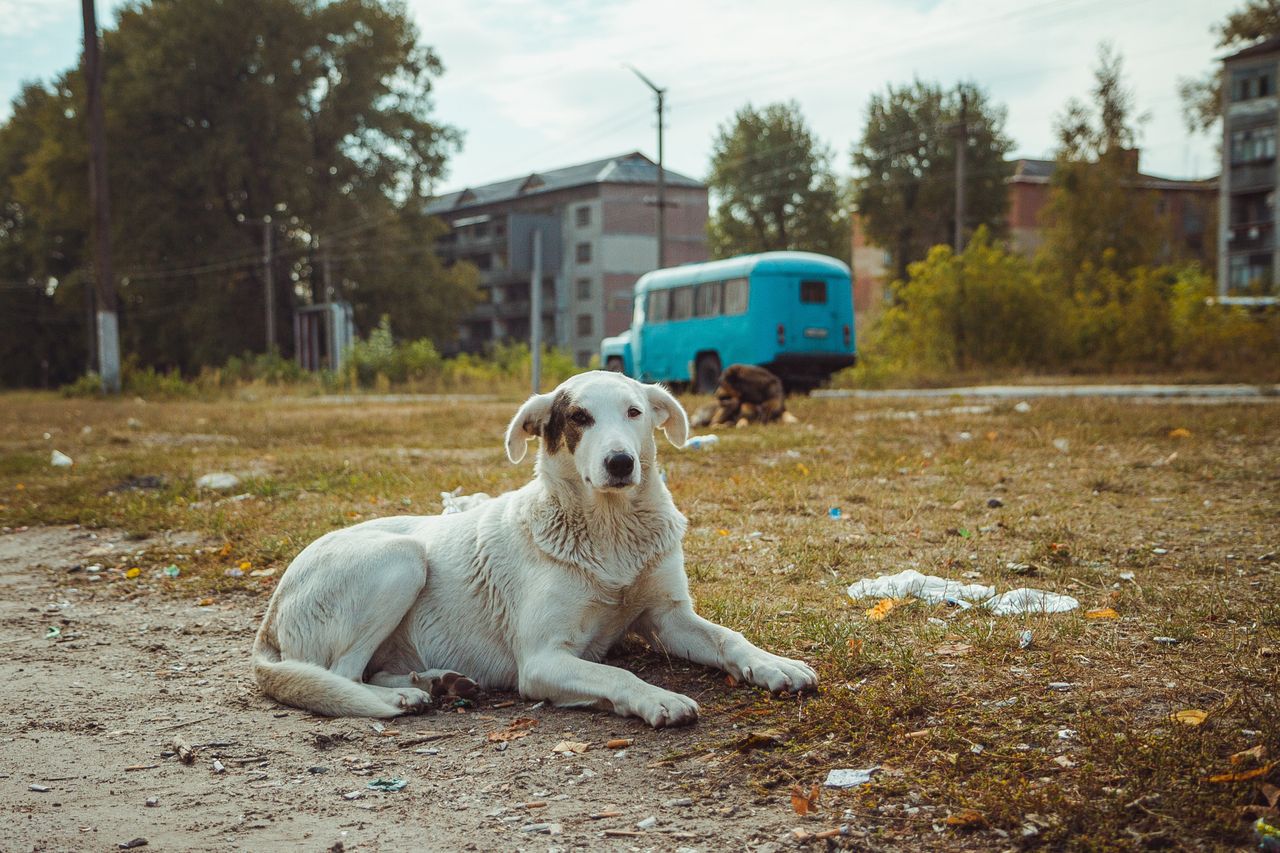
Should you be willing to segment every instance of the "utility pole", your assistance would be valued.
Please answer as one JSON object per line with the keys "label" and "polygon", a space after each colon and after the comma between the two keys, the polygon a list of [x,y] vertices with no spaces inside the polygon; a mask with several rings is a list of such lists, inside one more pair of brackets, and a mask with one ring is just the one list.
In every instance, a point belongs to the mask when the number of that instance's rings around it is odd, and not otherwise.
{"label": "utility pole", "polygon": [[530,326],[531,374],[532,394],[540,393],[541,354],[542,342],[542,229],[534,229],[532,233],[532,269],[530,287]]}
{"label": "utility pole", "polygon": [[967,117],[967,93],[962,89],[960,93],[961,97],[960,121],[956,129],[955,156],[956,181],[955,192],[955,217],[954,248],[957,255],[964,250],[965,192],[966,153],[968,140]]}
{"label": "utility pole", "polygon": [[264,270],[266,341],[266,351],[268,355],[274,353],[276,348],[273,261],[273,245],[272,222],[270,215],[265,215],[262,220],[263,228],[263,258]]}
{"label": "utility pole", "polygon": [[631,66],[627,66],[644,83],[653,91],[656,97],[657,123],[658,138],[657,143],[657,228],[658,250],[658,268],[664,268],[666,264],[665,237],[665,182],[664,159],[664,104],[666,89],[660,88],[637,69]]}
{"label": "utility pole", "polygon": [[119,334],[116,291],[111,260],[110,226],[108,182],[104,127],[103,78],[94,0],[82,0],[85,69],[87,80],[90,194],[93,211],[95,287],[97,299],[96,314],[96,333],[99,369],[103,392],[116,395],[121,389]]}

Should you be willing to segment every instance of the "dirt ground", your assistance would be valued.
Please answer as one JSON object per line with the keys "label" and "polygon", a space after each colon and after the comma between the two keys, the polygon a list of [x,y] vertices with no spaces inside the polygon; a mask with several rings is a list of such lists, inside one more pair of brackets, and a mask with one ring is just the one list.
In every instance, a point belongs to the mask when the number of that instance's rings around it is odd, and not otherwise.
{"label": "dirt ground", "polygon": [[[108,552],[117,557],[158,543],[72,527],[30,529],[0,536],[0,705],[0,789],[8,818],[0,832],[0,848],[7,850],[109,850],[142,838],[148,849],[190,850],[549,849],[772,849],[794,826],[778,808],[757,808],[741,786],[715,790],[694,762],[654,763],[685,748],[693,730],[652,731],[641,722],[598,713],[557,710],[504,695],[483,697],[476,708],[387,721],[329,720],[277,705],[257,692],[247,669],[247,650],[261,614],[243,600],[209,606],[140,597],[129,602],[63,581]],[[673,689],[706,689],[706,673],[660,662],[640,662],[642,675]],[[520,718],[538,721],[520,738],[490,741]],[[400,792],[378,792],[365,787],[377,777],[407,780]],[[189,766],[173,754],[175,736],[185,739],[197,753]],[[592,744],[586,753],[554,752],[561,741]],[[605,748],[613,738],[633,740],[626,748]],[[657,825],[641,831],[635,825],[652,816]],[[171,546],[191,545],[178,536]]]}

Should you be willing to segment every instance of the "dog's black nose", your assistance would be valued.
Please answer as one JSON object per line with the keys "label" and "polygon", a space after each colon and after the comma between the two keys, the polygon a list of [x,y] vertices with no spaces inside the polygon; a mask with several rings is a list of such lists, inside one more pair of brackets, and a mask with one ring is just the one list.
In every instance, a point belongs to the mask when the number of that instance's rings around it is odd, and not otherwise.
{"label": "dog's black nose", "polygon": [[632,472],[634,468],[634,459],[629,453],[617,452],[609,454],[606,458],[605,463],[606,469],[609,475],[614,478],[621,478],[628,477]]}

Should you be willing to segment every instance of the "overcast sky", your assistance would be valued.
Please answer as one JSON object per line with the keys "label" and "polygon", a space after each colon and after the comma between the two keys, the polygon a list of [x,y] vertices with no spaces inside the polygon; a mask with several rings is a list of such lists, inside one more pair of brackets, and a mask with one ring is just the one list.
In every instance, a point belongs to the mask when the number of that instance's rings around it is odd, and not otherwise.
{"label": "overcast sky", "polygon": [[[632,64],[669,91],[666,148],[667,167],[704,179],[716,128],[743,105],[795,99],[817,134],[836,152],[836,166],[847,172],[850,146],[861,133],[870,94],[919,77],[948,85],[962,79],[973,79],[1008,109],[1007,131],[1019,156],[1052,157],[1053,119],[1071,96],[1088,94],[1099,43],[1109,39],[1124,56],[1127,80],[1148,118],[1141,130],[1142,170],[1174,178],[1217,174],[1214,140],[1187,134],[1176,89],[1179,76],[1202,74],[1221,54],[1209,29],[1237,4],[1208,0],[914,0],[772,0],[489,0],[476,4],[449,0],[406,0],[427,44],[434,46],[447,68],[436,89],[437,117],[465,131],[464,150],[452,160],[442,191],[635,150],[657,156],[653,95],[623,65]],[[47,80],[75,62],[80,48],[79,4],[74,0],[0,0],[0,118],[23,79]],[[110,21],[115,4],[99,0],[99,17]]]}

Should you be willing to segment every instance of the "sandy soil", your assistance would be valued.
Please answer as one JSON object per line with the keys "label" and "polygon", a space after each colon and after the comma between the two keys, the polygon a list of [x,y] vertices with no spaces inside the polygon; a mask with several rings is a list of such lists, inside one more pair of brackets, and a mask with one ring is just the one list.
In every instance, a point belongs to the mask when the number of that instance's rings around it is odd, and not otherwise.
{"label": "sandy soil", "polygon": [[[0,725],[0,806],[9,817],[0,829],[0,850],[113,850],[141,838],[151,850],[325,850],[778,849],[792,846],[797,819],[773,797],[766,803],[705,756],[667,763],[659,761],[729,727],[708,716],[693,729],[654,732],[641,723],[608,715],[535,706],[514,696],[486,696],[475,707],[389,721],[381,732],[370,720],[329,720],[277,705],[259,694],[247,671],[248,651],[264,599],[232,599],[207,605],[143,595],[123,598],[109,582],[86,582],[86,568],[109,552],[116,555],[158,544],[60,526],[0,534],[0,702],[6,710]],[[704,700],[718,679],[706,671],[648,660],[630,667],[645,678]],[[526,736],[494,743],[488,735],[506,730],[517,717],[537,720]],[[407,780],[395,794],[365,788],[376,777]],[[195,747],[194,763],[184,764],[173,753],[175,735]],[[565,740],[593,744],[586,753],[556,753],[556,745]],[[628,749],[606,749],[606,740],[633,738]],[[833,825],[808,822],[811,833]],[[650,815],[657,826],[636,829]],[[635,836],[607,836],[620,829]]]}

